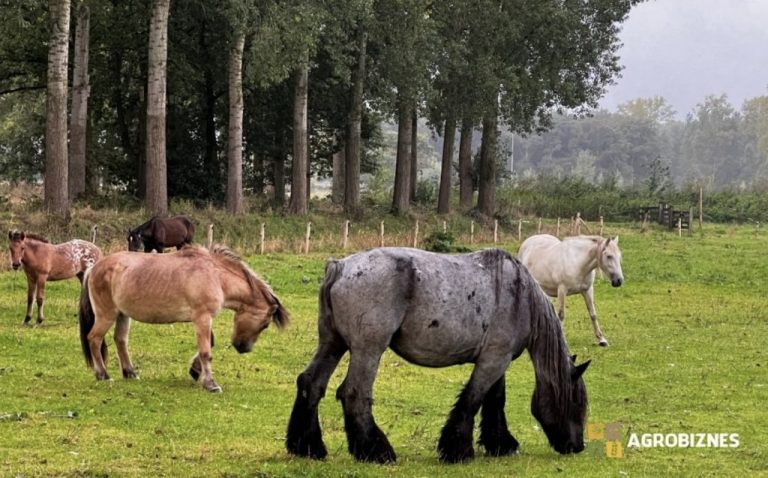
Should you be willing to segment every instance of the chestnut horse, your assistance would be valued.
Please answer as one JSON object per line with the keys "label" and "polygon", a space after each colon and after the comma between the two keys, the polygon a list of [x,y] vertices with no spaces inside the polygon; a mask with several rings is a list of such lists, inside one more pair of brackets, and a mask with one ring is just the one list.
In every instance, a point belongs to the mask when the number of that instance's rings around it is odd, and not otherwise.
{"label": "chestnut horse", "polygon": [[193,322],[197,336],[198,353],[194,356],[189,373],[197,381],[202,373],[202,387],[213,392],[222,392],[221,387],[214,381],[211,370],[212,320],[224,307],[235,311],[232,344],[239,353],[250,352],[257,337],[272,321],[281,329],[288,322],[288,314],[270,287],[253,272],[242,260],[226,247],[216,245],[211,252],[202,247],[190,246],[171,254],[155,256],[135,252],[123,251],[105,257],[86,273],[81,294],[79,316],[81,344],[86,361],[93,369],[98,380],[109,380],[105,366],[106,352],[105,334],[116,323],[114,338],[123,377],[137,378],[128,352],[127,344],[131,318],[148,323]]}
{"label": "chestnut horse", "polygon": [[176,216],[169,218],[163,218],[156,216],[134,229],[128,232],[128,247],[129,251],[138,251],[143,244],[144,248],[144,252],[150,252],[154,250],[159,253],[163,253],[166,247],[174,247],[178,250],[184,246],[192,243],[195,231],[195,227],[191,220],[185,216]]}
{"label": "chestnut horse", "polygon": [[102,251],[93,243],[77,239],[57,245],[50,244],[48,240],[38,235],[17,231],[9,231],[10,251],[12,269],[17,270],[23,268],[27,278],[27,309],[23,324],[28,325],[31,319],[33,304],[33,299],[36,295],[38,309],[37,324],[41,324],[44,320],[44,298],[46,281],[56,281],[76,277],[82,282],[85,271],[96,263],[102,257]]}

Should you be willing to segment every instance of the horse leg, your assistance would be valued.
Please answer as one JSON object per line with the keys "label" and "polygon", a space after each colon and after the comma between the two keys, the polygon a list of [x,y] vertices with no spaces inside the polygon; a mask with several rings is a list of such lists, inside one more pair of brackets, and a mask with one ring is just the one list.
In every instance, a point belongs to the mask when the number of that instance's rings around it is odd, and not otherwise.
{"label": "horse leg", "polygon": [[567,290],[564,286],[558,286],[558,293],[557,297],[558,303],[558,315],[562,323],[564,324],[565,316],[565,305]]}
{"label": "horse leg", "polygon": [[37,305],[38,309],[37,324],[38,325],[42,324],[44,320],[44,303],[45,283],[47,279],[47,275],[42,274],[37,277],[36,292]]}
{"label": "horse leg", "polygon": [[496,456],[502,456],[512,454],[517,452],[519,446],[518,442],[509,431],[504,411],[505,403],[505,379],[503,375],[497,382],[493,384],[483,400],[481,412],[481,430],[479,444],[485,447],[487,455]]}
{"label": "horse leg", "polygon": [[600,328],[597,318],[594,302],[594,293],[592,285],[588,290],[583,293],[584,298],[592,323],[594,332],[600,346],[608,346],[608,342],[605,338]]}
{"label": "horse leg", "polygon": [[25,317],[22,325],[28,325],[31,320],[32,311],[33,307],[33,303],[36,290],[36,281],[31,276],[27,276],[27,308]]}
{"label": "horse leg", "polygon": [[377,347],[377,343],[367,343],[362,346],[350,349],[350,361],[347,375],[342,384],[337,391],[337,397],[342,403],[345,419],[345,430],[347,435],[349,451],[358,461],[365,461],[383,463],[396,461],[396,456],[386,436],[375,423],[371,409],[373,400],[372,393],[373,385],[381,356],[390,340],[386,340],[381,346]]}
{"label": "horse leg", "polygon": [[341,358],[347,352],[347,346],[338,335],[325,340],[321,332],[321,342],[311,362],[303,372],[297,377],[297,393],[287,430],[286,445],[288,452],[300,456],[306,456],[317,459],[322,459],[328,454],[322,439],[322,431],[319,424],[318,409],[319,401],[324,397],[330,377],[337,366]]}
{"label": "horse leg", "polygon": [[[460,394],[441,432],[437,447],[440,461],[454,463],[468,461],[474,457],[472,438],[475,417],[488,392],[503,376],[512,357],[507,356],[504,360],[481,360],[476,364],[469,381]],[[512,445],[507,443],[508,448]]]}
{"label": "horse leg", "polygon": [[192,366],[189,373],[192,374],[192,370],[198,363],[200,368],[200,374],[202,377],[202,385],[207,391],[220,393],[224,390],[214,381],[212,373],[211,336],[212,317],[208,314],[204,314],[194,321],[196,327],[198,347],[198,352],[193,358]]}
{"label": "horse leg", "polygon": [[[102,347],[104,340],[106,334],[111,327],[115,320],[115,314],[109,314],[94,310],[96,319],[92,329],[88,334],[87,338],[91,352],[93,369],[97,380],[111,380],[106,370],[105,362],[106,358],[102,353]],[[103,349],[106,353],[106,348]]]}
{"label": "horse leg", "polygon": [[127,346],[128,344],[128,338],[131,322],[131,318],[121,313],[117,316],[114,337],[118,356],[124,378],[138,378],[131,361]]}

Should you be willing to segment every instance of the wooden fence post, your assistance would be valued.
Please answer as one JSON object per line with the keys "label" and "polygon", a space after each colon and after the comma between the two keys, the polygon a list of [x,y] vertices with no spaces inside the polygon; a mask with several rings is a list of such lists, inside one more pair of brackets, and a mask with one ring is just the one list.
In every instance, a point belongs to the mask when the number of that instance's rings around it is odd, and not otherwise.
{"label": "wooden fence post", "polygon": [[677,223],[678,235],[680,237],[682,237],[682,217],[678,217]]}
{"label": "wooden fence post", "polygon": [[447,233],[447,223],[444,219],[442,222],[443,229],[443,233]]}
{"label": "wooden fence post", "polygon": [[309,253],[310,246],[311,228],[311,222],[308,222],[307,225],[305,237],[305,245],[304,249],[305,255]]}
{"label": "wooden fence post", "polygon": [[602,238],[603,235],[604,229],[604,221],[603,216],[600,216],[599,220],[600,222],[600,229],[599,234]]}
{"label": "wooden fence post", "polygon": [[519,219],[518,222],[518,242],[522,242],[522,219]]}
{"label": "wooden fence post", "polygon": [[207,248],[210,250],[212,248],[213,242],[213,231],[214,225],[209,223],[207,231]]}
{"label": "wooden fence post", "polygon": [[542,219],[540,216],[538,219],[537,234],[541,234],[542,228]]}
{"label": "wooden fence post", "polygon": [[260,234],[260,254],[262,255],[264,254],[265,246],[265,223],[261,223]]}
{"label": "wooden fence post", "polygon": [[413,238],[413,248],[417,248],[419,229],[419,222],[417,219],[415,222]]}
{"label": "wooden fence post", "polygon": [[345,220],[343,227],[343,233],[342,250],[346,250],[348,244],[349,230],[350,221],[349,220]]}
{"label": "wooden fence post", "polygon": [[494,220],[494,243],[495,245],[498,241],[498,220]]}
{"label": "wooden fence post", "polygon": [[380,238],[379,245],[380,247],[384,247],[384,233],[385,229],[384,228],[384,221],[381,221],[380,224]]}
{"label": "wooden fence post", "polygon": [[699,199],[699,223],[700,231],[704,232],[703,231],[703,187],[700,186]]}
{"label": "wooden fence post", "polygon": [[556,237],[558,237],[559,239],[560,234],[561,220],[559,216],[557,219],[556,233]]}
{"label": "wooden fence post", "polygon": [[97,231],[98,229],[98,225],[93,225],[91,229],[91,243],[95,244],[96,240]]}
{"label": "wooden fence post", "polygon": [[471,221],[470,230],[470,244],[473,244],[474,242],[474,220]]}

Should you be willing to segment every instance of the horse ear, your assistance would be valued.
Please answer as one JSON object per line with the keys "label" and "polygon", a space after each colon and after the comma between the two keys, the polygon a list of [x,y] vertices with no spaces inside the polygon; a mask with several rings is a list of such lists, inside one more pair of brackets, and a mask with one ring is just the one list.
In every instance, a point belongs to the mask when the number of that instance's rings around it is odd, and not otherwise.
{"label": "horse ear", "polygon": [[13,236],[13,231],[9,230],[8,232],[8,236],[9,240],[12,240]]}
{"label": "horse ear", "polygon": [[576,363],[577,355],[575,354],[573,355],[571,355],[571,361],[574,365]]}
{"label": "horse ear", "polygon": [[618,245],[619,240],[619,236],[618,235],[614,238],[614,242]]}
{"label": "horse ear", "polygon": [[588,367],[591,362],[591,359],[577,366],[576,366],[572,369],[571,376],[572,380],[576,380],[580,377],[581,377]]}

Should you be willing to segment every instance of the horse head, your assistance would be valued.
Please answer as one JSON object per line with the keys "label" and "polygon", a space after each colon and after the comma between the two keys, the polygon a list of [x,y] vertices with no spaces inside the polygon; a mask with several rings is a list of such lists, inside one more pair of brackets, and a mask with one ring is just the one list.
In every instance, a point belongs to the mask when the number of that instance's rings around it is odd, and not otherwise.
{"label": "horse head", "polygon": [[10,243],[9,245],[11,258],[11,265],[14,270],[18,270],[22,263],[25,249],[25,233],[22,231],[9,231],[8,235]]}
{"label": "horse head", "polygon": [[571,359],[569,374],[565,384],[545,384],[537,379],[531,405],[531,412],[540,424],[553,449],[561,454],[578,453],[584,450],[583,431],[586,418],[587,400],[586,390],[582,376],[589,365],[590,361],[585,362],[580,365],[575,365],[575,355]]}
{"label": "horse head", "polygon": [[621,265],[622,254],[618,246],[618,235],[614,238],[608,238],[602,243],[598,249],[598,266],[605,275],[610,278],[613,287],[619,287],[623,284],[624,278]]}
{"label": "horse head", "polygon": [[127,235],[128,247],[128,251],[138,251],[142,245],[143,241],[141,233],[139,229],[135,229],[133,230],[129,230]]}

